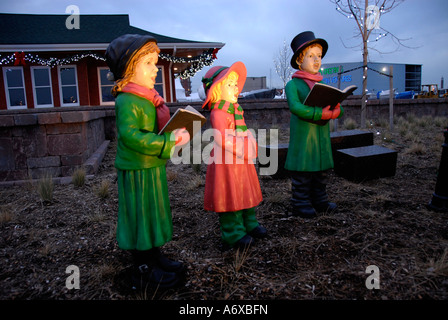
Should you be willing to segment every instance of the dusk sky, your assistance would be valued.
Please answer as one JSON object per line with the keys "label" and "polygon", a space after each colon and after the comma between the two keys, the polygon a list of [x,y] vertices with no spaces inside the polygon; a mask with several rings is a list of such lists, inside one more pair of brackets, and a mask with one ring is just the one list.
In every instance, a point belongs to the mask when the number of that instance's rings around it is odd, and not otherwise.
{"label": "dusk sky", "polygon": [[[362,54],[360,49],[352,49],[345,47],[360,44],[360,38],[353,39],[356,29],[355,20],[347,18],[337,12],[334,4],[328,0],[237,0],[215,0],[211,1],[189,0],[140,1],[134,0],[121,1],[101,0],[63,0],[59,1],[43,0],[22,0],[18,1],[0,1],[0,13],[57,14],[64,14],[68,5],[78,5],[81,14],[128,14],[131,25],[148,31],[172,37],[198,41],[221,42],[226,44],[219,52],[214,64],[228,66],[237,61],[242,61],[246,66],[250,77],[267,76],[267,86],[281,86],[281,82],[276,74],[273,61],[285,41],[289,45],[294,36],[303,31],[313,31],[317,37],[325,38],[329,44],[329,50],[322,63],[362,62]],[[380,17],[380,26],[402,39],[410,39],[403,43],[412,48],[402,47],[396,48],[389,35],[376,42],[370,39],[380,53],[374,50],[369,51],[371,62],[422,64],[422,83],[439,83],[442,76],[448,84],[448,19],[446,15],[448,11],[448,0],[406,0],[392,11]],[[206,67],[192,78],[193,90],[197,90],[200,80],[209,67]]]}

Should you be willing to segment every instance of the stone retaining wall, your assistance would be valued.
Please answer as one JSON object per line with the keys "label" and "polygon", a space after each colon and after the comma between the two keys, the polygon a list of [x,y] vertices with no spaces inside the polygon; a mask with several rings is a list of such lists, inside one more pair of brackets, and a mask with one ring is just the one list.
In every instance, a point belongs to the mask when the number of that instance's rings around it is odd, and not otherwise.
{"label": "stone retaining wall", "polygon": [[36,179],[47,173],[54,177],[61,177],[70,176],[75,168],[85,166],[88,174],[94,173],[97,167],[96,163],[91,161],[91,157],[98,158],[96,152],[105,149],[107,128],[110,124],[110,119],[114,119],[115,115],[113,109],[83,107],[77,108],[35,109],[12,112],[13,111],[0,112],[0,181],[7,181]]}
{"label": "stone retaining wall", "polygon": [[[256,129],[261,128],[269,128],[274,127],[280,129],[289,127],[290,114],[287,101],[282,98],[277,100],[240,100],[239,102],[245,111],[244,116],[248,127]],[[398,99],[394,100],[394,115],[395,117],[413,114],[418,117],[427,115],[434,116],[443,116],[448,117],[448,98],[442,98],[438,99]],[[367,102],[366,111],[366,119],[370,120],[389,119],[389,99],[372,99]],[[361,102],[358,96],[353,96],[342,103],[344,110],[344,115],[339,119],[342,123],[346,118],[350,118],[356,121],[360,126],[361,114]],[[192,102],[194,103],[175,103],[169,105],[174,111],[179,107],[184,107],[189,104],[199,110],[201,110],[202,103]],[[203,112],[208,116],[208,111]]]}

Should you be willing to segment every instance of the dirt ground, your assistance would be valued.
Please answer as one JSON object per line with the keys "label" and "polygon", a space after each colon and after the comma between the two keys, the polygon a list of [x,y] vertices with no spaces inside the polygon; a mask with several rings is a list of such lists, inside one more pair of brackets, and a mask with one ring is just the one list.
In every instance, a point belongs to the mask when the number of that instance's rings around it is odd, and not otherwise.
{"label": "dirt ground", "polygon": [[[448,300],[448,214],[431,211],[426,207],[434,192],[444,139],[443,130],[448,124],[447,119],[411,118],[398,120],[392,133],[382,121],[373,121],[367,130],[375,133],[375,143],[398,151],[396,176],[355,183],[331,173],[328,191],[329,197],[339,205],[337,214],[322,214],[310,220],[289,216],[290,180],[259,176],[264,199],[257,209],[258,220],[268,229],[269,237],[259,241],[247,252],[221,251],[219,226],[216,214],[204,212],[203,199],[206,165],[175,164],[168,162],[167,168],[174,229],[173,240],[162,248],[169,257],[185,262],[188,276],[183,287],[167,290],[134,290],[129,286],[128,277],[132,263],[129,255],[118,248],[115,238],[116,219],[118,204],[116,171],[113,166],[116,144],[112,141],[97,174],[80,187],[72,185],[54,185],[53,200],[43,201],[33,184],[0,189],[0,300],[290,300]],[[68,289],[65,282],[71,274],[66,268],[73,265],[79,268],[79,289]],[[366,272],[367,266],[376,266],[379,273],[379,289],[368,289],[366,283],[371,274]],[[97,191],[103,182],[109,182],[109,190],[101,197]]]}

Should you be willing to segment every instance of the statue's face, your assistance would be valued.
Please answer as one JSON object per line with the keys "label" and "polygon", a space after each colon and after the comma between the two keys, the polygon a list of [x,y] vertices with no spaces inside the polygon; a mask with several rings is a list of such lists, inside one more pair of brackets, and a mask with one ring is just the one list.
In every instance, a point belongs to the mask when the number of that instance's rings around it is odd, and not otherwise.
{"label": "statue's face", "polygon": [[238,79],[234,77],[228,77],[228,78],[224,80],[221,86],[221,99],[224,100],[228,101],[231,103],[236,103],[238,99],[239,92],[238,83]]}
{"label": "statue's face", "polygon": [[321,66],[322,53],[322,49],[318,46],[316,46],[305,49],[305,52],[303,60],[301,64],[299,64],[301,70],[305,71],[312,74],[316,74],[318,73]]}
{"label": "statue's face", "polygon": [[158,61],[158,52],[153,52],[145,55],[140,59],[136,66],[134,75],[131,79],[131,81],[137,84],[149,89],[153,89],[155,84],[158,69],[156,65]]}

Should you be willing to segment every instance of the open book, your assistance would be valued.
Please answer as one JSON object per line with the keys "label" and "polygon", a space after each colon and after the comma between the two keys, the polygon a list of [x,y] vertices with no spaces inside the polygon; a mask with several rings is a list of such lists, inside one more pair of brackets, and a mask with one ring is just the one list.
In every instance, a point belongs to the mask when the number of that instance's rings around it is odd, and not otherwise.
{"label": "open book", "polygon": [[[176,110],[176,111],[173,115],[165,125],[159,132],[159,134],[166,132],[170,132],[177,129],[184,128],[184,126],[190,135],[190,140],[195,135],[206,122],[206,118],[195,109],[188,105],[185,109],[180,108]],[[193,125],[196,120],[199,124]]]}
{"label": "open book", "polygon": [[357,85],[352,85],[348,87],[343,90],[321,83],[316,83],[311,90],[305,100],[303,104],[310,106],[316,106],[324,108],[330,104],[333,108],[344,100],[350,95],[357,89]]}

